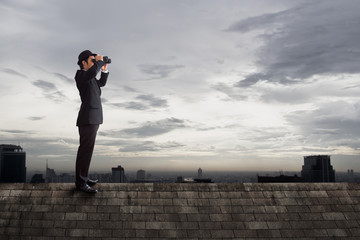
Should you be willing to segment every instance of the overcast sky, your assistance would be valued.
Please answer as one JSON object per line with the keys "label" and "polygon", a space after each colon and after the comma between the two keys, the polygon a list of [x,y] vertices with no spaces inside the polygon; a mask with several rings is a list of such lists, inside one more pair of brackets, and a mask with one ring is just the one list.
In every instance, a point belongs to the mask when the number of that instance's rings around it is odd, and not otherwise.
{"label": "overcast sky", "polygon": [[288,0],[178,0],[116,0],[112,1],[72,0],[53,1],[45,0],[1,0],[0,5],[0,110],[0,144],[20,144],[27,152],[27,170],[45,170],[46,158],[50,167],[58,171],[74,171],[78,140],[76,121],[80,100],[74,80],[79,52],[86,49],[111,58],[110,73],[107,85],[102,90],[104,124],[100,126],[90,171],[110,171],[111,167],[121,165],[127,170],[195,170],[201,167],[204,171],[217,170],[243,171],[247,170],[300,171],[303,163],[303,156],[317,154],[331,154],[332,163],[336,171],[360,170],[360,65],[360,0],[326,0],[322,1]]}

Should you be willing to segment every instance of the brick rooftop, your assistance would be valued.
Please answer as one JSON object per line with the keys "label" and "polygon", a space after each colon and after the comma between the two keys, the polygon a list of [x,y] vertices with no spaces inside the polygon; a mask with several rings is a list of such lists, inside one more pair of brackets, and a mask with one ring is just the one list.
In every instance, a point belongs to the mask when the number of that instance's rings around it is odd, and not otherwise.
{"label": "brick rooftop", "polygon": [[151,183],[129,184],[98,184],[99,194],[91,195],[76,191],[73,184],[28,184],[4,184],[0,185],[0,240],[17,239],[55,240],[66,239],[170,239],[315,239],[360,239],[360,184],[338,183],[317,184],[313,183],[293,183],[277,184],[273,183],[225,184],[171,184]]}

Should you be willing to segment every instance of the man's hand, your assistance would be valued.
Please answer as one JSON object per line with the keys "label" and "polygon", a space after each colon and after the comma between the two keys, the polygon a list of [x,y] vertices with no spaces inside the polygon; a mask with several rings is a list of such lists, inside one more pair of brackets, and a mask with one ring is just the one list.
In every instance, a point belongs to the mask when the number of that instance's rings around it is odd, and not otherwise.
{"label": "man's hand", "polygon": [[107,65],[109,64],[105,64],[101,69],[103,71],[107,71]]}
{"label": "man's hand", "polygon": [[95,61],[97,61],[102,60],[103,62],[103,56],[99,55],[96,55],[95,57]]}

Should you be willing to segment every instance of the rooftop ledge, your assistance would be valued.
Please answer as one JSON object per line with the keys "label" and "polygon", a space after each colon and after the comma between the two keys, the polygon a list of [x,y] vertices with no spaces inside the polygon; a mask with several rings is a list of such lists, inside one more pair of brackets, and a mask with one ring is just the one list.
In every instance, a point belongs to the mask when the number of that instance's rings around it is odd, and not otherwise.
{"label": "rooftop ledge", "polygon": [[193,183],[187,184],[141,183],[127,184],[101,183],[96,186],[100,192],[93,195],[76,191],[74,184],[56,183],[42,183],[38,184],[22,183],[16,184],[0,183],[0,239],[8,240],[17,239],[118,239],[271,239],[360,239],[360,183],[251,183],[239,184]]}

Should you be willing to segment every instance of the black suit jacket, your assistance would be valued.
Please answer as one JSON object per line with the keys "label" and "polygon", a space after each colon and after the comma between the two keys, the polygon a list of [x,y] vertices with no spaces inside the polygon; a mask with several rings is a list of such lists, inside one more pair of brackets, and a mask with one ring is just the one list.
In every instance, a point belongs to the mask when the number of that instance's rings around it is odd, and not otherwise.
{"label": "black suit jacket", "polygon": [[92,67],[86,71],[84,70],[77,70],[75,77],[77,88],[78,88],[81,100],[81,106],[79,111],[76,126],[82,126],[90,124],[103,124],[103,117],[101,99],[100,100],[101,91],[100,87],[105,86],[109,73],[101,73],[101,76],[99,80],[95,78],[97,74],[101,69],[101,68],[105,63],[102,60],[96,61]]}

